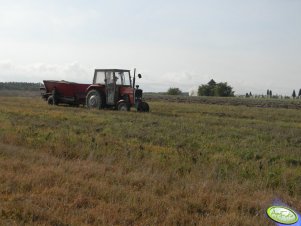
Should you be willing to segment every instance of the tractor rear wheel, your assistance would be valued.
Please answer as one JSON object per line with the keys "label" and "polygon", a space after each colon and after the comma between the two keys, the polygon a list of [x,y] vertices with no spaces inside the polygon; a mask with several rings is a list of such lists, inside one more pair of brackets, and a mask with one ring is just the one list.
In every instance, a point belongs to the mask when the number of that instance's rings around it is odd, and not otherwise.
{"label": "tractor rear wheel", "polygon": [[93,109],[99,109],[104,108],[104,99],[102,94],[98,91],[93,89],[89,91],[86,97],[86,104],[88,108]]}
{"label": "tractor rear wheel", "polygon": [[119,103],[118,103],[117,107],[118,111],[130,111],[130,108],[128,103],[124,101],[123,101]]}

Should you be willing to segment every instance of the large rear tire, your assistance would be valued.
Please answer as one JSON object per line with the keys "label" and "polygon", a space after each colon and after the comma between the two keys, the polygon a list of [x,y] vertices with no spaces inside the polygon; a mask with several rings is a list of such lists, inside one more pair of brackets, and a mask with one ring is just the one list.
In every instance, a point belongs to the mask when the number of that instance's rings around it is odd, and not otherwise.
{"label": "large rear tire", "polygon": [[90,109],[100,109],[104,108],[104,98],[102,94],[98,91],[93,89],[89,91],[86,97],[86,106]]}

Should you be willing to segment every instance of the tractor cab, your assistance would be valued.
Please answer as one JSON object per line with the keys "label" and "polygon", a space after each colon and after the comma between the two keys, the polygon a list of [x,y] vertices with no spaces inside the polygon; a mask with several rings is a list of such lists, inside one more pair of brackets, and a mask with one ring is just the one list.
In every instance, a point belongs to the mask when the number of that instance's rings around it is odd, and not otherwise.
{"label": "tractor cab", "polygon": [[106,104],[109,105],[115,105],[119,97],[121,87],[126,87],[130,88],[130,91],[132,91],[131,82],[130,71],[128,70],[119,70],[115,69],[109,70],[105,70],[97,69],[94,74],[93,83],[95,85],[102,85],[105,87],[104,91],[106,99]]}
{"label": "tractor cab", "polygon": [[[139,87],[137,85],[135,89],[135,81],[136,77],[134,72],[133,80],[131,76],[130,70],[116,69],[96,69],[94,73],[93,84],[88,88],[86,98],[86,103],[87,107],[92,108],[97,108],[112,107],[119,110],[124,110],[129,111],[130,107],[134,106],[139,111],[149,111],[149,107],[147,103],[142,101],[142,90],[137,88]],[[137,77],[141,78],[140,73]]]}

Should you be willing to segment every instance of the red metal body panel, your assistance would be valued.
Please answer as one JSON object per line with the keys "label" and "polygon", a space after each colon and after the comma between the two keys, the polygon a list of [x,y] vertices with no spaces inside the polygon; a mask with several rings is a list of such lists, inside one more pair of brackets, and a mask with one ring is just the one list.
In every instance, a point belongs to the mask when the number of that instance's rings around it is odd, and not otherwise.
{"label": "red metal body panel", "polygon": [[119,88],[119,92],[120,96],[127,95],[129,96],[129,100],[132,107],[135,103],[134,98],[134,89],[132,87],[128,86],[120,86]]}
{"label": "red metal body panel", "polygon": [[60,102],[64,102],[64,98],[69,98],[69,100],[65,102],[70,102],[73,98],[75,103],[80,104],[81,104],[85,103],[86,91],[90,84],[82,84],[71,82],[63,81],[47,80],[43,80],[46,89],[46,93],[51,93],[54,89],[56,93],[56,94],[60,100]]}

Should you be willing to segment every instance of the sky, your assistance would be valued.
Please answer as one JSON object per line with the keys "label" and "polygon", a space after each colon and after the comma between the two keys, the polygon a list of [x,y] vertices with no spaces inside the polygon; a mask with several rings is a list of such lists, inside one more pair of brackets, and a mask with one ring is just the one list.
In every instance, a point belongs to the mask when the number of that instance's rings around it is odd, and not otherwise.
{"label": "sky", "polygon": [[144,91],[153,92],[165,91],[170,87],[178,87],[183,91],[196,90],[199,85],[207,83],[211,78],[218,82],[228,82],[234,89],[236,94],[243,94],[250,91],[254,94],[265,94],[268,88],[275,94],[291,95],[293,89],[300,90],[301,84],[301,0],[205,0],[154,0],[150,1],[142,0],[51,0],[0,1],[0,82],[16,81],[29,82],[41,82],[48,79],[65,80],[83,83],[91,83],[95,68],[111,68],[136,69],[143,77],[138,82]]}

